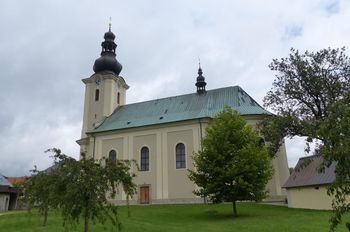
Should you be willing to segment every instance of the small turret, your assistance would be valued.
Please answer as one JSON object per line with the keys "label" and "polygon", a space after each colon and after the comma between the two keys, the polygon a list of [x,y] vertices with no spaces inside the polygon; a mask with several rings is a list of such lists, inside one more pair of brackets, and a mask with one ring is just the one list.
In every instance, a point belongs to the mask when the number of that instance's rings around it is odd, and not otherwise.
{"label": "small turret", "polygon": [[202,76],[203,72],[201,68],[200,62],[199,64],[198,75],[196,84],[195,84],[197,88],[197,94],[202,94],[206,92],[206,91],[205,87],[207,83],[206,84],[204,76]]}

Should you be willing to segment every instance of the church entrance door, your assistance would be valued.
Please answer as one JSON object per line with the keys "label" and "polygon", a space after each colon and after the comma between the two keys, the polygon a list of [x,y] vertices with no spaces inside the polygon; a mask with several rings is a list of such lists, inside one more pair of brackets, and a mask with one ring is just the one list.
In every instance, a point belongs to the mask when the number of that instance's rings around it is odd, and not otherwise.
{"label": "church entrance door", "polygon": [[149,191],[149,186],[142,186],[141,185],[139,194],[140,198],[140,204],[149,204],[150,200]]}

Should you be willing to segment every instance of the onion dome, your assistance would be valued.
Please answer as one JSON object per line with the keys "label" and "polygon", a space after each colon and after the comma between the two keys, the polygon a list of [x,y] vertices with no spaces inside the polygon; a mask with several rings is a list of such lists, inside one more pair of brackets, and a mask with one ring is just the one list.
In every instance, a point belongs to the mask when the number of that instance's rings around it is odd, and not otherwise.
{"label": "onion dome", "polygon": [[195,84],[197,88],[197,94],[202,94],[206,92],[206,91],[205,87],[207,83],[206,84],[204,76],[202,76],[203,72],[201,68],[200,63],[199,64],[198,75],[196,84]]}
{"label": "onion dome", "polygon": [[111,32],[111,25],[109,25],[109,31],[104,34],[104,39],[106,40],[101,43],[102,48],[101,57],[97,59],[96,59],[94,64],[93,69],[95,73],[102,72],[112,72],[116,74],[117,75],[119,75],[122,69],[122,65],[117,61],[116,56],[115,49],[116,51],[117,44],[114,42],[115,36],[113,32]]}

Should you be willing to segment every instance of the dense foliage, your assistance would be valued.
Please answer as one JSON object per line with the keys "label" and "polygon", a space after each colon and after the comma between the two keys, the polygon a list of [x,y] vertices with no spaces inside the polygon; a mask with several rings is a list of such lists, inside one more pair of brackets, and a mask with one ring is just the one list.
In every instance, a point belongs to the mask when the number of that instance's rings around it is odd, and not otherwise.
{"label": "dense foliage", "polygon": [[332,224],[332,229],[340,222],[342,214],[350,209],[343,199],[349,194],[349,184],[350,170],[349,153],[350,155],[349,142],[350,136],[348,128],[349,124],[349,109],[350,99],[348,95],[350,91],[350,59],[345,53],[345,48],[337,49],[328,48],[315,52],[309,52],[301,53],[293,48],[288,58],[274,59],[270,65],[270,69],[277,72],[272,88],[264,99],[264,106],[269,107],[277,113],[276,117],[268,118],[261,123],[262,132],[266,140],[270,142],[270,153],[273,157],[285,136],[307,136],[307,143],[315,141],[318,145],[315,151],[323,156],[325,161],[320,170],[333,162],[337,162],[336,171],[336,182],[329,188],[329,194],[335,194],[335,199],[333,205],[336,212],[335,217],[331,220]]}
{"label": "dense foliage", "polygon": [[195,170],[190,170],[189,178],[200,188],[194,192],[197,195],[208,198],[215,203],[225,201],[229,201],[233,203],[233,215],[237,216],[236,201],[243,200],[253,200],[258,201],[264,198],[267,193],[265,189],[268,181],[272,176],[273,171],[268,153],[261,139],[257,134],[238,113],[231,108],[226,106],[213,120],[211,126],[207,128],[205,137],[202,142],[202,150],[193,155]]}

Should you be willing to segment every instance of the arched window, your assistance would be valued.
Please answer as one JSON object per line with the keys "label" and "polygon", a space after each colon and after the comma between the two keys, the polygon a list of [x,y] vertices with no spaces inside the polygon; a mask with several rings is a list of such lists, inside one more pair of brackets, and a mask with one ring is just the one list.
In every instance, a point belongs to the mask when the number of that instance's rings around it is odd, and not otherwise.
{"label": "arched window", "polygon": [[178,169],[182,168],[186,168],[186,156],[185,145],[182,143],[178,143],[176,146],[176,168]]}
{"label": "arched window", "polygon": [[109,153],[109,160],[115,162],[116,162],[117,158],[117,154],[115,150],[111,150]]}
{"label": "arched window", "polygon": [[120,104],[120,93],[118,91],[117,96],[117,104]]}
{"label": "arched window", "polygon": [[149,169],[149,149],[146,147],[142,147],[141,152],[141,171],[148,171]]}
{"label": "arched window", "polygon": [[95,92],[95,101],[99,101],[99,89],[96,89]]}

